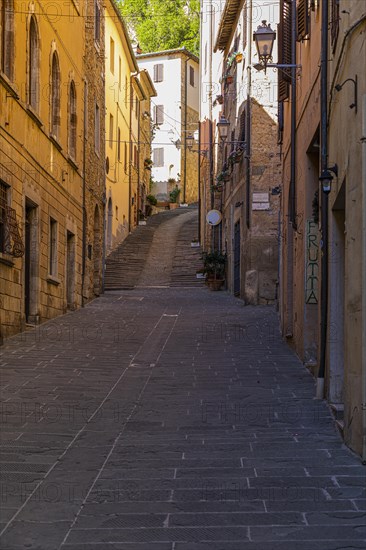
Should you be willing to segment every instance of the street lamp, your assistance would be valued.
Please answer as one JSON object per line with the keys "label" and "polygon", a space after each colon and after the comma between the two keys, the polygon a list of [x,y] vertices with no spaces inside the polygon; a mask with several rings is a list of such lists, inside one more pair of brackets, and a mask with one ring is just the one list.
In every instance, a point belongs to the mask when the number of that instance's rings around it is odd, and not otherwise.
{"label": "street lamp", "polygon": [[192,150],[193,146],[194,146],[195,140],[194,136],[190,133],[186,138],[186,145],[189,150]]}
{"label": "street lamp", "polygon": [[230,123],[224,116],[222,116],[217,124],[218,131],[220,140],[223,142],[227,140]]}
{"label": "street lamp", "polygon": [[259,25],[257,29],[253,34],[253,40],[255,41],[258,55],[260,60],[264,65],[266,67],[269,61],[272,61],[272,53],[274,42],[276,38],[276,32],[271,28],[270,24],[271,23],[267,24],[266,20],[262,20],[262,25]]}
{"label": "street lamp", "polygon": [[287,64],[271,63],[272,59],[272,54],[274,42],[276,38],[276,32],[271,27],[270,23],[267,24],[266,20],[263,20],[262,23],[253,34],[253,40],[255,40],[259,62],[252,66],[258,71],[263,70],[266,72],[267,67],[278,69],[301,69],[301,65],[293,64]]}
{"label": "street lamp", "polygon": [[325,194],[329,194],[331,190],[331,185],[333,180],[333,176],[332,173],[336,176],[338,176],[338,167],[336,163],[334,166],[324,169],[321,174],[319,178],[320,181],[322,186],[322,189]]}

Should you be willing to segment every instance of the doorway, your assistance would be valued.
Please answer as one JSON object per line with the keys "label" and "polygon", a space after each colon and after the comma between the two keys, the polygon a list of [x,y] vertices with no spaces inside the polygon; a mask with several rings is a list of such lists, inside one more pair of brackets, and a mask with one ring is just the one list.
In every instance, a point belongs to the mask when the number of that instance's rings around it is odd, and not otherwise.
{"label": "doorway", "polygon": [[345,196],[345,183],[344,181],[332,208],[331,233],[331,238],[329,254],[330,276],[330,312],[329,335],[329,352],[330,358],[329,363],[330,367],[329,378],[329,401],[334,404],[342,404],[344,400],[343,392],[344,376],[344,343],[345,295],[345,223],[346,219]]}
{"label": "doorway", "polygon": [[107,248],[109,251],[112,247],[112,234],[113,214],[113,209],[112,200],[113,199],[109,198],[108,203],[108,208],[107,229],[107,237],[106,235]]}
{"label": "doorway", "polygon": [[38,303],[38,278],[39,274],[38,261],[38,209],[36,205],[27,200],[25,208],[25,243],[24,266],[25,275],[24,296],[25,323],[34,324],[39,324]]}
{"label": "doorway", "polygon": [[66,266],[66,290],[67,308],[71,310],[75,309],[74,297],[75,287],[75,235],[67,230],[67,237]]}
{"label": "doorway", "polygon": [[94,214],[94,231],[93,254],[94,258],[93,265],[93,284],[94,294],[99,297],[101,284],[100,282],[101,268],[101,236],[100,219],[100,215],[98,206],[96,204]]}
{"label": "doorway", "polygon": [[240,296],[241,288],[241,282],[240,278],[241,272],[241,245],[240,224],[239,220],[234,227],[234,296]]}

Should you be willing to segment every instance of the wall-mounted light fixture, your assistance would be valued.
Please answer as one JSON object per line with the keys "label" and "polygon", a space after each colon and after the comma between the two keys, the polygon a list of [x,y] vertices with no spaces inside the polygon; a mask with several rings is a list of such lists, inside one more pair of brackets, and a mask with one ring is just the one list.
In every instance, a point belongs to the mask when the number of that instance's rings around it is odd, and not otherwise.
{"label": "wall-mounted light fixture", "polygon": [[227,140],[230,123],[224,116],[221,116],[219,121],[217,124],[218,132],[220,140],[223,142]]}
{"label": "wall-mounted light fixture", "polygon": [[322,189],[325,194],[329,194],[331,191],[331,186],[333,179],[333,173],[337,178],[338,174],[338,167],[336,163],[335,165],[324,170],[322,172],[319,178],[320,181],[322,186]]}
{"label": "wall-mounted light fixture", "polygon": [[270,63],[272,60],[272,54],[274,42],[276,38],[276,32],[271,27],[270,23],[267,24],[267,20],[263,20],[261,25],[258,26],[256,31],[253,34],[253,40],[255,41],[259,62],[259,63],[252,65],[257,71],[263,70],[266,72],[267,67],[280,69],[299,68],[301,69],[301,65],[287,64],[276,64]]}
{"label": "wall-mounted light fixture", "polygon": [[350,78],[346,79],[342,84],[336,84],[335,87],[336,91],[339,92],[341,91],[344,85],[348,82],[352,82],[354,85],[354,99],[353,103],[348,107],[351,109],[355,109],[355,113],[357,113],[358,95],[358,79],[357,74],[354,79]]}

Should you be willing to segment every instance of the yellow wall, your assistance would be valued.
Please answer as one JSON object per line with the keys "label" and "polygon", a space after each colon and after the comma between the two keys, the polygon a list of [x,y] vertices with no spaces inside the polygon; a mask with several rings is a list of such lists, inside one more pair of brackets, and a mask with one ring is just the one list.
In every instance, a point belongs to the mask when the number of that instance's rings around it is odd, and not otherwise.
{"label": "yellow wall", "polygon": [[[106,61],[106,155],[109,160],[109,172],[106,177],[106,196],[107,200],[106,215],[107,239],[106,237],[107,252],[112,250],[120,242],[126,238],[129,232],[129,205],[130,149],[130,98],[131,74],[134,70],[133,60],[127,44],[128,38],[110,0],[106,4],[105,41]],[[114,71],[111,53],[111,37],[114,43]],[[118,158],[118,127],[121,135],[120,148],[120,158]],[[110,124],[113,115],[113,141],[109,140],[111,136]]]}
{"label": "yellow wall", "polygon": [[[68,230],[75,235],[75,261],[73,306],[80,305],[82,210],[82,173],[83,75],[84,18],[76,10],[73,1],[62,9],[63,16],[44,14],[44,2],[35,1],[27,3],[15,2],[14,27],[14,76],[11,82],[0,72],[0,179],[9,186],[8,199],[10,206],[15,209],[21,236],[24,243],[25,209],[27,200],[37,207],[32,240],[32,253],[36,254],[33,277],[32,322],[40,322],[64,312],[67,308],[66,289],[66,236]],[[24,303],[25,257],[19,258],[0,254],[1,284],[1,335],[7,336],[22,329],[25,322]],[[39,39],[39,107],[36,113],[29,109],[27,88],[28,76],[29,28],[32,13],[36,19]],[[52,52],[56,50],[59,58],[61,79],[60,132],[57,142],[50,137],[50,72]],[[75,163],[70,161],[68,149],[68,91],[71,78],[75,83],[77,94],[77,149]],[[53,277],[49,277],[50,215],[57,221],[57,271]],[[81,11],[85,2],[79,1]]]}

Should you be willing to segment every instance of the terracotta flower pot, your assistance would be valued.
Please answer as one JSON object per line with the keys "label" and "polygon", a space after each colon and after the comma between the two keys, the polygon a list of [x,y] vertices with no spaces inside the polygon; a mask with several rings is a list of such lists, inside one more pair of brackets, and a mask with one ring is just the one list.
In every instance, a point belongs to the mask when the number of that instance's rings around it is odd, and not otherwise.
{"label": "terracotta flower pot", "polygon": [[209,279],[207,283],[210,290],[213,291],[220,291],[224,283],[224,279]]}

